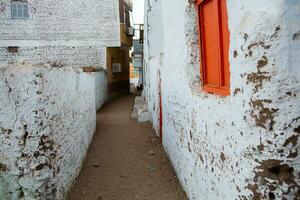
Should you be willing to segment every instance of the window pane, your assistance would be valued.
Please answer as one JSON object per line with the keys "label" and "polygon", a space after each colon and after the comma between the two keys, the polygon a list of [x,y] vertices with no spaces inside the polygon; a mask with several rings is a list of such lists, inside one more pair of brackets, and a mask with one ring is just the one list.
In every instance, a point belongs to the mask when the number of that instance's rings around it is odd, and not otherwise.
{"label": "window pane", "polygon": [[23,9],[24,15],[23,14],[24,18],[29,18],[29,14],[28,5],[23,5]]}
{"label": "window pane", "polygon": [[12,5],[12,18],[17,18],[17,6],[16,5]]}
{"label": "window pane", "polygon": [[18,5],[18,18],[22,18],[23,16],[23,12],[22,5]]}

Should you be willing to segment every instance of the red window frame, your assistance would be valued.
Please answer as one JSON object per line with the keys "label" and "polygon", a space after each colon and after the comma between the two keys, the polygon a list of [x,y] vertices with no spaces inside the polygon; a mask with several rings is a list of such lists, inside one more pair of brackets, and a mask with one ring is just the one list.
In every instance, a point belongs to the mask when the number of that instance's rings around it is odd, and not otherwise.
{"label": "red window frame", "polygon": [[[196,8],[198,16],[199,42],[200,53],[201,61],[200,72],[202,77],[203,83],[202,87],[203,91],[223,96],[227,96],[230,95],[230,91],[229,52],[229,45],[230,41],[229,39],[228,18],[226,0],[196,0]],[[206,53],[206,44],[207,38],[210,39],[210,43],[215,42],[215,54],[211,54],[211,51]],[[209,9],[213,10],[209,17],[205,16],[205,7],[209,2],[211,7]],[[214,39],[213,37],[214,33],[208,34],[207,30],[211,31],[212,29],[217,32]],[[209,60],[217,63],[212,67],[207,64]],[[213,84],[209,81],[213,79],[215,82]],[[204,24],[208,22],[210,24]],[[213,70],[215,70],[213,74]],[[212,70],[210,69],[215,68]]]}

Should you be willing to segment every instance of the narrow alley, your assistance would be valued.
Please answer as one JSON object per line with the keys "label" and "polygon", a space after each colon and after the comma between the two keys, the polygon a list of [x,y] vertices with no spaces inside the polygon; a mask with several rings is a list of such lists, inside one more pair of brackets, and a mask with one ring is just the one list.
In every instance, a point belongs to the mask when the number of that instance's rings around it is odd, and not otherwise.
{"label": "narrow alley", "polygon": [[97,130],[94,136],[81,172],[69,196],[69,200],[131,200],[135,199],[150,200],[155,200],[159,199],[168,200],[182,200],[187,199],[186,196],[177,180],[176,176],[168,159],[159,141],[155,136],[150,123],[139,123],[134,119],[129,116],[133,106],[134,96],[126,95],[106,104],[97,115]]}
{"label": "narrow alley", "polygon": [[300,0],[108,0],[0,0],[0,200],[300,200]]}

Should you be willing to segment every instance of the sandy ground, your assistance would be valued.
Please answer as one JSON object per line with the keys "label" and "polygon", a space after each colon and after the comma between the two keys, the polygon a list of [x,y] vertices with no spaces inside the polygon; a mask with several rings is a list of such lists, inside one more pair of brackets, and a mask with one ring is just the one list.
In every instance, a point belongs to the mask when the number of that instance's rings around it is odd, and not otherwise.
{"label": "sandy ground", "polygon": [[105,105],[98,114],[98,123],[96,132],[85,162],[81,172],[69,196],[69,200],[160,200],[186,200],[187,198],[178,181],[170,163],[159,141],[155,136],[150,123],[140,124],[130,117],[134,99],[131,95],[127,95],[113,101]]}

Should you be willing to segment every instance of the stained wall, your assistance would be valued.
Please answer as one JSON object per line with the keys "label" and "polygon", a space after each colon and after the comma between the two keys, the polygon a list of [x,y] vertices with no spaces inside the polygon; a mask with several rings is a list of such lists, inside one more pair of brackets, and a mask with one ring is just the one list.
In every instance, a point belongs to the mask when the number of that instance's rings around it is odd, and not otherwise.
{"label": "stained wall", "polygon": [[183,0],[178,1],[164,0],[147,0],[145,6],[146,10],[145,51],[145,88],[144,92],[152,118],[154,128],[159,135],[159,99],[161,87],[163,121],[163,145],[173,164],[181,183],[190,199],[299,199],[300,177],[299,133],[300,123],[300,108],[299,104],[300,86],[300,67],[300,41],[299,36],[300,2],[295,0],[289,1],[280,0],[252,1],[241,1],[227,0],[230,36],[230,61],[231,83],[230,96],[224,97],[203,92],[200,71],[197,19],[193,1]]}
{"label": "stained wall", "polygon": [[[104,101],[95,97],[95,75],[82,72],[82,70],[70,67],[54,68],[46,64],[41,66],[34,66],[25,62],[12,65],[5,65],[0,68],[0,177],[0,199],[23,199],[27,200],[48,199],[65,199],[68,191],[80,170],[96,127],[96,99],[100,100],[99,103]],[[106,76],[102,79],[106,80]]]}

